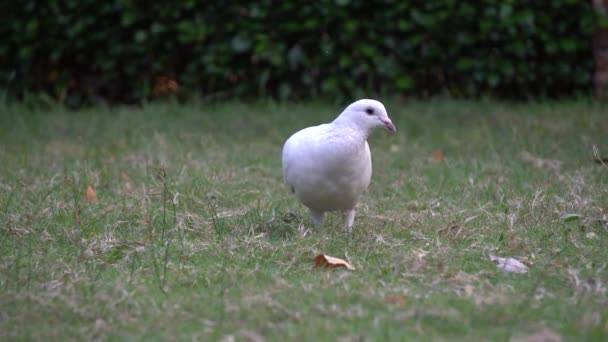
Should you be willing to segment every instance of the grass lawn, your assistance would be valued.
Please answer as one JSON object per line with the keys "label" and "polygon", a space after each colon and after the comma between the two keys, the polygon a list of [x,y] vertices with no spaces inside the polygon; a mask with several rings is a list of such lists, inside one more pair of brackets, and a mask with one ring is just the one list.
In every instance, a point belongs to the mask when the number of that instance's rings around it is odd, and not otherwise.
{"label": "grass lawn", "polygon": [[[359,205],[352,235],[344,235],[339,215],[329,215],[323,230],[314,234],[308,213],[282,184],[280,153],[283,141],[297,129],[332,120],[342,107],[328,104],[153,104],[142,108],[96,109],[70,112],[61,109],[39,110],[4,106],[0,111],[0,340],[31,340],[147,339],[156,340],[457,340],[468,341],[552,338],[592,341],[608,341],[608,167],[594,162],[594,148],[608,157],[608,107],[594,101],[550,102],[519,104],[438,100],[430,102],[385,103],[398,130],[395,136],[379,130],[370,138],[374,167],[373,183]],[[357,270],[312,268],[312,258],[320,252],[348,260]],[[531,268],[527,274],[504,273],[489,259],[489,255],[517,258]],[[564,214],[579,214],[578,219],[563,223]],[[86,194],[90,185],[97,194],[95,203]]]}

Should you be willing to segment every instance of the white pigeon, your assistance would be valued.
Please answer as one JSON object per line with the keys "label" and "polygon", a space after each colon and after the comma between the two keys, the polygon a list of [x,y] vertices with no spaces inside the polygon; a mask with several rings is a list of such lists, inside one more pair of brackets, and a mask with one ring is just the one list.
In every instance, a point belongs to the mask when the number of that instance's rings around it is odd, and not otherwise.
{"label": "white pigeon", "polygon": [[316,231],[322,225],[325,213],[329,211],[342,211],[345,231],[350,232],[354,222],[356,204],[370,183],[372,172],[372,164],[370,150],[367,139],[371,131],[378,127],[383,127],[392,132],[396,130],[382,102],[370,99],[363,99],[350,104],[333,122],[303,129],[292,135],[284,144],[282,156],[282,165],[284,179],[289,188],[304,205],[309,208]]}

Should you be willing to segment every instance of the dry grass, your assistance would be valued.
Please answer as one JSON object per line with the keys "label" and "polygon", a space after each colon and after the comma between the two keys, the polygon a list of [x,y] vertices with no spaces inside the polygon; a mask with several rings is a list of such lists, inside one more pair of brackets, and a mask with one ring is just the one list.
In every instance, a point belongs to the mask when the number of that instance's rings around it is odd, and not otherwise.
{"label": "dry grass", "polygon": [[[370,189],[360,205],[353,234],[348,238],[340,229],[340,218],[330,215],[322,232],[313,234],[307,213],[281,185],[280,145],[290,133],[305,126],[329,120],[338,109],[329,105],[309,104],[155,105],[139,109],[96,109],[74,113],[58,109],[43,111],[7,106],[0,118],[0,335],[2,339],[130,339],[134,338],[262,341],[267,339],[384,340],[605,340],[608,334],[608,168],[592,160],[608,155],[606,107],[594,102],[519,104],[441,101],[426,103],[387,103],[399,131],[395,137],[376,133],[371,139],[375,175]],[[320,252],[348,260],[358,271],[312,269],[312,258]],[[517,258],[531,268],[528,274],[511,274],[498,270],[488,255]],[[569,212],[581,215],[579,220],[563,223],[561,217]],[[87,201],[87,187],[96,189],[97,202]]]}

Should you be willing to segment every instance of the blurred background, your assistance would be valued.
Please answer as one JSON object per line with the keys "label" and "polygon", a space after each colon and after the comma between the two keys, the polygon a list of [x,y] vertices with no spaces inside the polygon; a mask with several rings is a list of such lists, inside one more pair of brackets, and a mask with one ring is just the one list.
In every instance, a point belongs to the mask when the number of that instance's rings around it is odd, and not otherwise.
{"label": "blurred background", "polygon": [[492,96],[517,99],[575,96],[604,93],[608,82],[607,0],[564,0],[542,1],[505,0],[426,0],[392,1],[328,0],[311,2],[297,1],[211,1],[49,0],[6,1],[0,17],[0,86],[6,98],[19,100],[44,99],[72,107],[100,103],[137,103],[163,97],[218,99],[271,98],[281,100],[306,100],[319,98],[348,100],[362,97],[383,96],[424,98],[439,95],[454,97]]}

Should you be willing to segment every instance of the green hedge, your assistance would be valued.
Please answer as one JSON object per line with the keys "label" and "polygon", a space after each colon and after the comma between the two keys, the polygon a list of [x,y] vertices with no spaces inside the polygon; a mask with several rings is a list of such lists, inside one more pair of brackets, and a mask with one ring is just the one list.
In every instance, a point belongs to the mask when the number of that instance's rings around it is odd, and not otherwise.
{"label": "green hedge", "polygon": [[112,102],[136,102],[152,96],[154,81],[158,76],[166,76],[177,81],[181,95],[213,96],[222,98],[262,96],[284,99],[304,99],[313,97],[350,98],[380,94],[426,96],[444,92],[454,96],[474,96],[485,94],[516,97],[568,95],[590,91],[593,64],[591,38],[596,23],[590,1],[564,0],[540,1],[506,0],[423,0],[401,1],[326,0],[314,1],[213,1],[57,0],[41,1],[7,1],[1,14],[0,73],[2,85],[12,95],[43,92],[69,104],[76,105],[102,99]]}

